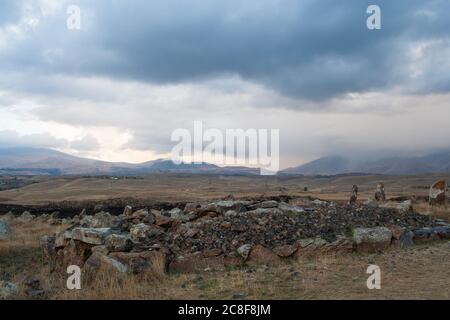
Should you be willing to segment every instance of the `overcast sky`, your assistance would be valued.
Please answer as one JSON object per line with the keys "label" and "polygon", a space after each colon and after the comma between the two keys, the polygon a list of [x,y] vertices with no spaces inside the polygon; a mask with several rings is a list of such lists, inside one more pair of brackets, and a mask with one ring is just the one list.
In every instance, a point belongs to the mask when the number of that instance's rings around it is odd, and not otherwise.
{"label": "overcast sky", "polygon": [[[192,129],[194,120],[202,120],[206,128],[280,128],[281,167],[293,166],[324,155],[382,155],[422,153],[450,147],[450,0],[371,1],[359,0],[176,0],[97,0],[93,1],[31,0],[0,0],[0,146],[30,146],[49,147],[77,155],[112,161],[140,162],[167,156],[174,144],[170,140],[171,132],[178,128]],[[366,9],[371,3],[381,7],[382,30],[368,30]],[[81,30],[67,29],[67,7],[77,5],[81,10]]]}

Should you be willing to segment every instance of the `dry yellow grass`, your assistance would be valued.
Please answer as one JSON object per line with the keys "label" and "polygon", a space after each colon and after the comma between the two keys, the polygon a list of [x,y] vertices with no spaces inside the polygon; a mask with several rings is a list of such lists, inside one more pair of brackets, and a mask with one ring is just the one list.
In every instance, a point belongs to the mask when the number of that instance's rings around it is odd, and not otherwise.
{"label": "dry yellow grass", "polygon": [[[207,271],[197,274],[176,274],[164,275],[151,272],[139,275],[121,275],[105,270],[89,281],[84,277],[82,290],[66,290],[67,274],[55,272],[51,273],[41,254],[38,242],[39,237],[44,234],[51,234],[60,230],[62,226],[50,226],[44,223],[24,224],[13,222],[14,236],[10,241],[0,243],[0,277],[20,284],[31,275],[40,279],[47,294],[44,298],[52,299],[236,299],[243,298],[248,299],[450,299],[450,282],[448,270],[450,269],[450,250],[448,242],[441,242],[422,245],[409,249],[392,249],[382,254],[362,255],[358,254],[342,255],[329,255],[297,261],[291,261],[276,267],[262,267],[217,271]],[[369,290],[366,286],[366,269],[369,264],[378,264],[382,271],[382,290]],[[22,292],[19,298],[29,298]]]}
{"label": "dry yellow grass", "polygon": [[413,204],[414,210],[415,210],[420,213],[426,215],[431,215],[438,218],[443,219],[447,221],[450,221],[450,206],[446,205],[438,206],[430,206],[428,203],[424,202],[419,202]]}
{"label": "dry yellow grass", "polygon": [[[320,177],[245,176],[220,176],[169,174],[156,174],[136,179],[124,179],[116,180],[95,178],[59,177],[40,177],[37,183],[31,184],[19,189],[0,191],[0,198],[2,203],[18,204],[45,204],[49,202],[72,201],[106,201],[110,199],[125,198],[129,197],[154,201],[189,201],[203,199],[221,198],[231,194],[238,196],[284,195],[317,197],[322,199],[348,201],[353,184],[358,184],[360,193],[359,200],[364,202],[367,198],[373,197],[378,182],[384,182],[386,189],[387,197],[406,196],[426,196],[430,185],[435,181],[442,178],[450,180],[450,175],[440,175],[436,174],[405,176],[356,175]],[[308,187],[309,192],[304,192],[304,187]]]}

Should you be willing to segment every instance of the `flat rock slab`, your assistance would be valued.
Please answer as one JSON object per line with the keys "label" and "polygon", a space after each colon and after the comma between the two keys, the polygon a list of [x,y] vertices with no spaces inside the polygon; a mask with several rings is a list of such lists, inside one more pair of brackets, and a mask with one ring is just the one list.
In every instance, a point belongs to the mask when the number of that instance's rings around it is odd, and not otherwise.
{"label": "flat rock slab", "polygon": [[113,233],[111,228],[83,228],[79,227],[73,229],[71,233],[71,237],[73,240],[77,240],[87,244],[98,245],[102,245],[105,243],[106,237]]}
{"label": "flat rock slab", "polygon": [[393,236],[392,231],[385,227],[375,227],[373,228],[358,228],[354,229],[353,234],[353,239],[356,246],[356,250],[362,252],[378,252],[382,251],[386,249],[391,245],[391,241]]}

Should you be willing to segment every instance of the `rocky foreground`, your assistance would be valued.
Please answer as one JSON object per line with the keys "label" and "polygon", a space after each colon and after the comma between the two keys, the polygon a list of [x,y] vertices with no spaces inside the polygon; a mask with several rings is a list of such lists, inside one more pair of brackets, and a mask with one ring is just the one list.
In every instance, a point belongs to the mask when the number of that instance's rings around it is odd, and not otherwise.
{"label": "rocky foreground", "polygon": [[[329,252],[373,252],[385,250],[392,245],[404,247],[424,241],[450,239],[450,226],[448,222],[415,213],[409,201],[401,203],[384,203],[370,202],[358,205],[347,205],[317,200],[313,201],[293,199],[287,201],[261,199],[257,200],[224,200],[209,202],[189,203],[162,210],[147,208],[137,210],[128,205],[122,214],[115,216],[105,212],[98,212],[93,215],[87,215],[85,210],[73,218],[61,221],[72,224],[68,229],[58,235],[42,237],[41,243],[47,258],[55,267],[74,264],[94,272],[102,268],[110,268],[121,273],[139,273],[150,268],[159,272],[175,271],[180,272],[237,266],[244,264],[274,264],[286,259],[297,259],[308,255]],[[61,219],[47,215],[35,218],[28,212],[18,218],[28,222],[37,219],[47,219],[51,223],[60,223]]]}

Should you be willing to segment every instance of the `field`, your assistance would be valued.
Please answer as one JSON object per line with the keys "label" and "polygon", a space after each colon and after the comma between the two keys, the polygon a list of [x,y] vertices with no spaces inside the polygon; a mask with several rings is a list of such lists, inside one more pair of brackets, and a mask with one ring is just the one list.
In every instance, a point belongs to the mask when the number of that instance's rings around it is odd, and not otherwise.
{"label": "field", "polygon": [[[179,273],[162,274],[148,273],[134,276],[128,275],[119,278],[109,273],[104,273],[88,283],[83,282],[82,290],[69,291],[65,287],[66,274],[51,272],[39,246],[39,236],[57,233],[64,229],[66,225],[52,225],[36,220],[32,223],[22,222],[16,219],[11,221],[13,236],[7,241],[0,241],[0,279],[20,283],[31,277],[38,277],[46,294],[39,299],[450,299],[450,244],[446,241],[425,243],[406,249],[392,248],[382,253],[366,254],[355,253],[342,255],[328,254],[300,260],[293,260],[278,266],[268,266],[229,268],[223,271],[207,270],[203,272],[183,274]],[[347,202],[353,184],[357,184],[361,192],[360,202],[372,196],[377,183],[381,181],[385,184],[388,198],[406,197],[414,199],[414,208],[421,213],[450,220],[450,208],[429,208],[425,201],[429,185],[442,176],[351,176],[310,178],[304,177],[249,177],[166,175],[160,174],[137,179],[81,178],[42,178],[24,187],[0,192],[0,202],[4,205],[19,205],[44,206],[49,203],[65,201],[83,204],[84,200],[104,203],[116,199],[136,199],[151,203],[170,201],[176,202],[223,198],[231,194],[237,197],[249,197],[289,195]],[[369,264],[379,265],[382,271],[381,290],[369,290],[366,285],[367,276],[366,271]],[[29,299],[22,291],[18,298]]]}
{"label": "field", "polygon": [[[430,184],[442,177],[450,181],[450,175],[385,176],[377,175],[352,175],[313,177],[245,176],[220,176],[176,174],[157,174],[144,177],[115,179],[92,177],[35,178],[35,182],[22,188],[0,191],[0,203],[6,204],[33,205],[46,204],[53,202],[69,201],[73,202],[90,200],[95,201],[104,201],[112,199],[120,199],[133,198],[151,202],[175,201],[189,201],[222,198],[231,194],[236,197],[269,196],[285,195],[298,196],[309,196],[327,200],[348,201],[353,184],[357,184],[360,192],[359,200],[365,200],[373,195],[378,182],[384,182],[388,198],[399,197],[427,197]],[[304,191],[304,187],[308,187],[308,191]]]}

